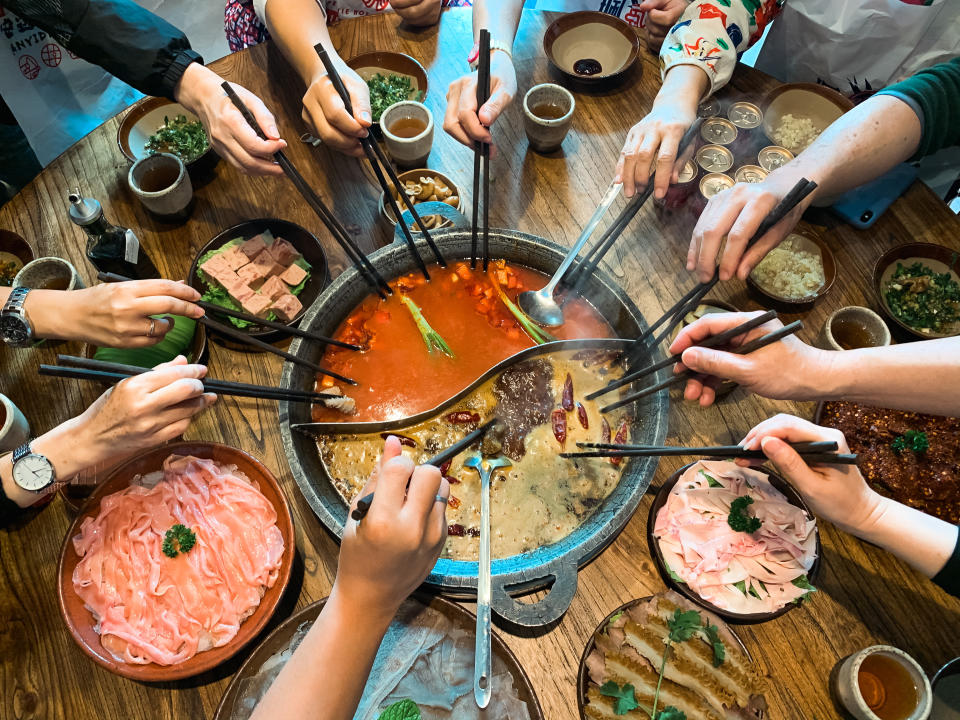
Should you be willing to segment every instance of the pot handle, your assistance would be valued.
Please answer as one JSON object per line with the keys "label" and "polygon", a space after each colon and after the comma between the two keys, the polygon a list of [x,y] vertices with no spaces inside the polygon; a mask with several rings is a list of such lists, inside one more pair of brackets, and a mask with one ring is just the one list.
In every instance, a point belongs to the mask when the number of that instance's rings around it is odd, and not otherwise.
{"label": "pot handle", "polygon": [[492,609],[507,621],[522,627],[541,627],[559,620],[568,609],[576,593],[578,580],[578,568],[576,560],[572,558],[557,558],[537,571],[537,580],[546,580],[552,578],[553,582],[546,596],[537,603],[525,603],[517,601],[509,595],[501,579],[495,575],[492,580]]}
{"label": "pot handle", "polygon": [[[416,208],[421,218],[432,215],[439,215],[452,222],[454,228],[468,228],[470,224],[467,218],[457,209],[441,201],[431,201],[416,204]],[[415,240],[420,232],[409,209],[400,214],[403,220],[414,234]],[[394,243],[401,243],[405,241],[403,232],[399,223],[395,224]]]}

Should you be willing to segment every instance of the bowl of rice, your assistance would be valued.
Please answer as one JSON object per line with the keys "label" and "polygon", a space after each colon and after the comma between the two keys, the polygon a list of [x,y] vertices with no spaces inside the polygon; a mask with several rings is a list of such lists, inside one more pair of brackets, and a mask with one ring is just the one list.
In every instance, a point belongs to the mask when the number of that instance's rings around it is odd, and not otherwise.
{"label": "bowl of rice", "polygon": [[797,312],[809,310],[819,298],[826,294],[832,286],[836,276],[836,269],[833,254],[822,238],[809,230],[802,233],[791,233],[777,247],[773,248],[753,270],[747,278],[747,285],[752,294],[763,305],[787,312]]}
{"label": "bowl of rice", "polygon": [[768,93],[763,102],[763,128],[766,135],[774,144],[788,149],[796,155],[803,151],[831,124],[853,106],[852,101],[833,89],[812,83],[794,83],[781,86]]}

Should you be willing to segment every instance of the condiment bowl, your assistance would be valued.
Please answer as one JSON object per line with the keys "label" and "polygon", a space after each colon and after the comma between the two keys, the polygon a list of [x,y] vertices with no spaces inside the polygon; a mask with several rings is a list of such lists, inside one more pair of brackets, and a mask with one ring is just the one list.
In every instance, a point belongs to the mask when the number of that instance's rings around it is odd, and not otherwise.
{"label": "condiment bowl", "polygon": [[890,345],[892,339],[889,329],[883,319],[874,311],[864,307],[856,306],[846,306],[833,312],[825,322],[814,344],[821,349],[835,351],[842,351],[848,349],[842,346],[843,338],[837,334],[841,322],[854,326],[863,332],[869,342],[858,347],[878,347]]}
{"label": "condiment bowl", "polygon": [[[13,276],[17,274],[22,267],[35,259],[34,251],[26,240],[16,233],[8,230],[0,229],[0,252],[4,252],[14,256],[19,262],[19,267],[13,267]],[[4,286],[3,278],[0,276],[0,286]],[[10,277],[10,284],[14,277]]]}
{"label": "condiment bowl", "polygon": [[814,293],[799,299],[788,298],[777,295],[765,289],[750,274],[746,281],[749,293],[759,302],[763,305],[782,312],[791,313],[805,312],[813,308],[818,299],[826,295],[832,287],[836,278],[836,265],[833,253],[820,235],[812,231],[805,229],[793,232],[788,237],[799,237],[806,241],[802,249],[813,250],[819,250],[823,266],[824,284]]}
{"label": "condiment bowl", "polygon": [[918,260],[938,273],[949,272],[955,281],[960,282],[960,253],[949,248],[931,243],[910,243],[891,248],[876,261],[873,272],[873,287],[881,312],[890,323],[895,336],[902,340],[928,339],[960,335],[960,322],[951,332],[941,333],[926,333],[912,327],[901,320],[891,311],[886,299],[885,288],[898,263],[906,265]]}
{"label": "condiment bowl", "polygon": [[[653,501],[648,518],[647,536],[650,552],[657,568],[666,584],[696,604],[732,623],[739,624],[757,624],[777,618],[799,606],[797,602],[789,603],[775,611],[767,613],[751,613],[745,614],[735,613],[718,607],[702,598],[685,583],[675,580],[668,569],[654,532],[657,515],[666,503],[670,493],[684,472],[696,463],[690,463],[673,474],[664,482]],[[766,466],[755,468],[766,474],[771,485],[783,494],[791,504],[801,508],[809,518],[815,517],[793,486]],[[810,582],[814,584],[819,572],[823,552],[818,528],[816,528],[816,558],[807,575]]]}
{"label": "condiment bowl", "polygon": [[[241,450],[217,443],[184,442],[164,445],[136,456],[118,467],[97,487],[72,524],[64,538],[58,563],[58,598],[62,617],[73,639],[93,661],[117,675],[144,682],[166,682],[194,676],[218,666],[236,654],[266,626],[277,607],[289,582],[295,551],[295,538],[290,510],[282,489],[273,473],[257,459]],[[234,465],[256,484],[277,513],[277,525],[283,537],[284,546],[279,575],[274,585],[265,591],[260,603],[251,615],[243,621],[236,636],[225,645],[198,653],[188,660],[177,665],[133,664],[119,661],[103,647],[95,629],[96,621],[72,586],[72,576],[80,559],[74,550],[73,539],[86,518],[96,516],[105,497],[126,487],[134,477],[160,469],[164,460],[172,454],[189,455]]]}
{"label": "condiment bowl", "polygon": [[932,704],[932,692],[931,685],[919,663],[904,651],[892,646],[876,645],[861,650],[847,657],[841,664],[834,676],[834,687],[837,696],[844,707],[856,720],[882,720],[879,716],[871,710],[861,692],[859,682],[859,673],[864,660],[873,655],[880,654],[897,661],[910,675],[917,690],[918,702],[915,710],[906,716],[905,720],[926,720],[930,715]]}
{"label": "condiment bowl", "polygon": [[[571,81],[584,85],[606,84],[624,74],[636,61],[640,48],[640,39],[635,30],[623,20],[603,12],[593,11],[580,11],[561,15],[545,31],[543,41],[544,52],[554,68]],[[602,70],[594,74],[577,73],[574,68],[577,61],[589,59],[599,62]]]}
{"label": "condiment bowl", "polygon": [[784,145],[776,140],[774,130],[780,123],[784,115],[809,118],[817,129],[821,132],[847,111],[853,108],[853,102],[840,93],[830,88],[814,83],[789,83],[779,86],[767,94],[762,102],[763,120],[762,126],[764,133],[773,145],[782,145],[795,154],[803,151],[804,147]]}
{"label": "condiment bowl", "polygon": [[[200,259],[207,253],[237,238],[248,239],[268,230],[276,237],[286,239],[312,266],[311,275],[301,293],[297,297],[304,308],[286,325],[296,325],[306,310],[318,297],[330,280],[329,269],[325,253],[318,239],[311,233],[302,227],[286,220],[262,218],[243,222],[221,231],[202,248],[194,259],[186,282],[201,293],[205,292],[206,286],[197,273]],[[266,342],[276,342],[290,337],[282,331],[258,326],[251,326],[241,331]],[[218,336],[217,340],[234,349],[249,351],[251,346]],[[227,316],[211,312],[211,318],[234,329]]]}
{"label": "condiment bowl", "polygon": [[[457,210],[462,212],[465,206],[465,201],[460,189],[448,176],[441,172],[425,168],[406,171],[399,174],[398,178],[402,185],[411,180],[419,184],[420,178],[438,179],[453,191],[454,195],[458,198],[458,202],[455,206]],[[386,228],[392,232],[397,222],[394,216],[392,208],[387,202],[385,195],[381,192],[378,204],[380,218]],[[448,219],[435,216],[440,222],[433,227],[428,227],[428,230],[448,227],[454,223]],[[410,228],[414,234],[421,232],[415,222]],[[426,218],[422,217],[426,223]]]}
{"label": "condiment bowl", "polygon": [[[425,69],[417,60],[410,56],[399,52],[375,51],[357,55],[349,59],[346,64],[358,74],[364,81],[368,81],[376,74],[386,75],[390,74],[408,76],[411,80],[411,84],[414,91],[407,99],[423,102],[427,94],[428,88],[428,81]],[[379,129],[379,123],[374,121],[374,127]]]}
{"label": "condiment bowl", "polygon": [[[124,116],[118,129],[117,138],[118,147],[126,158],[132,163],[144,158],[150,154],[144,147],[147,140],[163,126],[165,118],[173,118],[182,114],[189,120],[194,121],[199,119],[196,115],[181,105],[166,98],[156,97],[148,97],[133,105]],[[201,156],[185,165],[193,178],[201,178],[218,163],[219,156],[211,145]]]}

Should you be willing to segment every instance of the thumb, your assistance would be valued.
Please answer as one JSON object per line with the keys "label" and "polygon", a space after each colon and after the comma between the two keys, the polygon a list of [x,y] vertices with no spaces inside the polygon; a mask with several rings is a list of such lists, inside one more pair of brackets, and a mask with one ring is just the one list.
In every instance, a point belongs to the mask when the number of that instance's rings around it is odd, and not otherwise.
{"label": "thumb", "polygon": [[733,381],[741,384],[746,377],[751,363],[745,357],[735,354],[696,346],[687,349],[682,355],[682,362],[688,368],[697,372]]}
{"label": "thumb", "polygon": [[777,437],[767,436],[762,439],[760,444],[763,452],[783,476],[802,491],[807,483],[805,482],[811,472],[810,468],[806,465],[799,454],[785,442]]}
{"label": "thumb", "polygon": [[279,140],[280,136],[276,121],[273,115],[259,98],[255,96],[251,96],[248,103],[258,125],[270,140]]}
{"label": "thumb", "polygon": [[488,128],[492,126],[504,109],[509,103],[511,99],[507,92],[503,88],[498,88],[490,97],[486,103],[481,107],[478,113],[478,118],[483,125]]}

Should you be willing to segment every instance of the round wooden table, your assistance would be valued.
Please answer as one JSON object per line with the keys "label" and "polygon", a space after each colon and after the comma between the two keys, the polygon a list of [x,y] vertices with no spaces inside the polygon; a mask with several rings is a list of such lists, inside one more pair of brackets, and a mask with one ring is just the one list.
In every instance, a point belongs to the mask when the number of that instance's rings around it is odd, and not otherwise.
{"label": "round wooden table", "polygon": [[[804,607],[774,621],[738,630],[748,649],[771,677],[771,718],[829,718],[839,714],[827,688],[830,671],[848,653],[875,643],[889,643],[910,652],[930,673],[960,652],[960,603],[895,558],[823,523],[824,562],[818,591]],[[59,616],[55,584],[56,559],[72,515],[59,499],[0,535],[0,662],[2,666],[2,718],[82,719],[91,718],[184,719],[210,717],[243,656],[203,676],[167,685],[145,685],[119,678],[92,663],[72,641]],[[95,273],[83,255],[85,236],[68,220],[66,195],[74,185],[102,202],[108,219],[135,229],[160,270],[168,277],[184,277],[197,250],[219,231],[247,218],[278,217],[297,222],[318,235],[329,253],[334,275],[345,266],[344,256],[286,179],[250,178],[221,161],[211,181],[196,189],[196,208],[185,226],[169,226],[151,219],[126,186],[127,163],[116,146],[117,118],[108,121],[65,153],[0,211],[0,227],[19,232],[43,255],[66,256],[92,284]],[[494,133],[499,151],[493,162],[490,226],[516,228],[570,245],[602,197],[628,127],[647,111],[660,85],[657,57],[644,50],[623,86],[597,94],[578,93],[573,127],[560,153],[544,157],[527,149],[519,100],[500,119]],[[580,653],[597,623],[617,604],[665,589],[649,555],[646,534],[649,495],[618,540],[580,573],[578,594],[560,624],[546,634],[503,635],[531,677],[548,719],[567,720],[577,717],[575,681]],[[214,62],[213,69],[258,94],[275,113],[293,161],[368,251],[390,240],[377,219],[378,188],[365,164],[299,142],[301,83],[274,46],[268,43]],[[285,463],[274,403],[224,397],[192,425],[186,438],[225,442],[258,455],[281,478],[295,515],[298,563],[288,597],[274,624],[294,610],[329,594],[339,550],[300,495]],[[960,250],[960,221],[919,181],[869,231],[840,224],[824,233],[839,262],[836,285],[804,319],[803,339],[812,341],[830,311],[844,305],[873,305],[869,273],[877,257],[889,247],[909,240],[947,243]],[[625,287],[649,319],[657,317],[695,282],[682,268],[693,219],[685,212],[663,217],[648,202],[610,257]],[[339,23],[331,31],[343,58],[378,48],[407,52],[428,68],[430,88],[425,101],[440,124],[448,84],[467,69],[465,58],[472,43],[469,11],[446,11],[438,27],[415,32],[400,26],[392,14]],[[80,350],[68,345],[58,349],[0,350],[0,388],[25,412],[36,435],[81,412],[95,395],[79,382],[37,377],[37,365],[54,361],[54,353]],[[674,395],[668,442],[694,444],[736,443],[755,423],[780,411],[811,418],[814,404],[769,401],[738,391],[708,410],[686,404]],[[541,50],[541,37],[551,15],[525,12],[514,52],[521,94],[534,83],[556,80]],[[235,352],[214,345],[209,363],[213,377],[257,383],[275,382],[280,376],[279,357]],[[470,191],[473,155],[437,128],[430,164]],[[743,66],[723,95],[760,99],[777,81]],[[739,280],[719,286],[715,295],[744,309],[756,309]],[[685,462],[664,457],[656,474],[655,486]]]}

